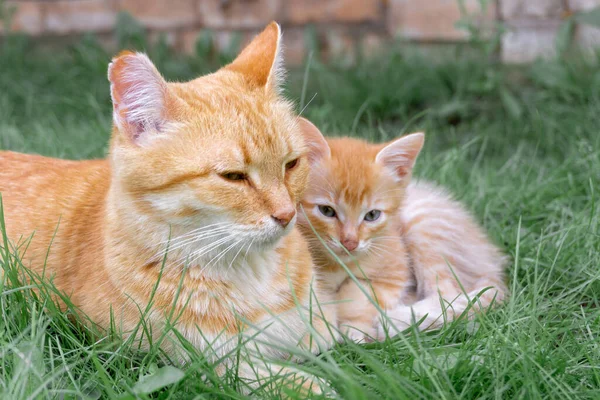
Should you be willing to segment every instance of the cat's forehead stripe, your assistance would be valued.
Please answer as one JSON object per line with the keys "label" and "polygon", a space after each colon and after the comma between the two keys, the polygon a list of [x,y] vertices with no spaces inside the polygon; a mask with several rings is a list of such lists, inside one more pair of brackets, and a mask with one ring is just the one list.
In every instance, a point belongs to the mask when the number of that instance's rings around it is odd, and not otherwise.
{"label": "cat's forehead stripe", "polygon": [[240,157],[243,161],[244,164],[247,165],[251,164],[252,158],[251,160],[251,155],[248,149],[246,144],[242,141],[239,148],[241,153],[241,157]]}

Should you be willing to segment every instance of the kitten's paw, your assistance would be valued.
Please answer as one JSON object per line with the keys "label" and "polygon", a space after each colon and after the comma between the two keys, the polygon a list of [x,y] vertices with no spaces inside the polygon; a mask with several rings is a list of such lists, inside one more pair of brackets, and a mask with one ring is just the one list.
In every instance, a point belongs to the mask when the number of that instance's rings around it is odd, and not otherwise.
{"label": "kitten's paw", "polygon": [[351,340],[356,343],[367,343],[371,341],[367,335],[366,335],[362,332],[355,329],[350,329],[347,333],[347,337]]}
{"label": "kitten's paw", "polygon": [[253,372],[259,376],[246,378],[246,382],[249,388],[254,389],[261,387],[266,388],[276,394],[277,398],[286,399],[297,399],[299,394],[301,398],[311,398],[315,395],[327,398],[336,398],[337,393],[329,384],[325,379],[302,371],[299,371],[292,367],[280,367],[277,372],[278,367],[270,366],[266,369]]}
{"label": "kitten's paw", "polygon": [[374,321],[374,331],[376,332],[374,337],[378,340],[383,340],[387,337],[393,337],[404,330],[405,330],[411,326],[413,322],[413,313],[411,307],[405,306],[399,306],[394,309],[389,311],[384,317],[380,316],[376,317]]}
{"label": "kitten's paw", "polygon": [[353,327],[355,326],[342,325],[343,332],[346,337],[356,343],[369,343],[373,342],[376,336],[377,332],[374,326],[368,327],[370,326]]}
{"label": "kitten's paw", "polygon": [[[301,378],[301,382],[299,390],[303,395],[310,396],[311,394],[324,395],[327,397],[329,397],[335,393],[325,380],[312,376],[305,375]],[[291,385],[292,387],[295,385]]]}

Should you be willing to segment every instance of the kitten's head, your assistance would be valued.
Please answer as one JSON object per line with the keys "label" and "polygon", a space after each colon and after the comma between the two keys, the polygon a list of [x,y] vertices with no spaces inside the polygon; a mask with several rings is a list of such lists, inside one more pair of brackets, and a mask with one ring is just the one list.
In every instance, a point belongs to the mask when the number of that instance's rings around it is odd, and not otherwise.
{"label": "kitten's head", "polygon": [[[387,144],[370,144],[364,141],[350,138],[339,138],[329,139],[330,154],[322,158],[320,162],[312,168],[309,186],[303,198],[302,203],[306,217],[301,212],[300,223],[307,235],[315,237],[311,225],[328,246],[340,258],[345,261],[350,258],[348,253],[357,258],[368,254],[370,250],[376,251],[380,240],[380,248],[385,248],[386,230],[392,227],[392,221],[402,205],[405,189],[410,180],[414,163],[423,145],[424,133],[415,133],[400,138]],[[326,259],[334,258],[315,238],[311,238],[311,247]]]}
{"label": "kitten's head", "polygon": [[[113,191],[118,191],[122,200],[130,203],[144,219],[175,228],[178,233],[198,233],[215,242],[224,235],[230,238],[222,242],[222,247],[239,241],[238,247],[251,241],[259,246],[273,244],[294,226],[296,218],[296,204],[305,189],[309,168],[309,159],[319,156],[310,143],[324,140],[308,121],[296,117],[289,102],[278,94],[281,76],[280,27],[273,22],[253,40],[233,62],[214,73],[183,83],[167,83],[146,55],[137,53],[124,53],[113,59],[108,72],[111,88],[114,124],[111,148],[111,162],[113,173]],[[207,232],[208,226],[212,226],[212,237]]]}

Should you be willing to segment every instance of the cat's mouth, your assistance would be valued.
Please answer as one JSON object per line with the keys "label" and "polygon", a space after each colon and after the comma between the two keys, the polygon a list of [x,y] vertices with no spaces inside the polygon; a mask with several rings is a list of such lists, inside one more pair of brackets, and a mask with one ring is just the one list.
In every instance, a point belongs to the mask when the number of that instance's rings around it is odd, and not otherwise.
{"label": "cat's mouth", "polygon": [[211,229],[203,228],[198,228],[196,232],[187,233],[166,241],[164,246],[161,246],[155,258],[161,261],[168,253],[181,264],[218,266],[222,262],[226,264],[233,265],[236,260],[242,260],[250,254],[257,252],[261,253],[274,247],[293,229],[293,222],[284,228],[273,224],[249,225],[226,223],[217,223],[205,225]]}
{"label": "cat's mouth", "polygon": [[232,234],[241,236],[245,236],[247,241],[251,241],[260,247],[270,247],[276,245],[279,241],[293,230],[296,220],[296,216],[284,227],[271,222],[264,223],[259,226],[248,226]]}

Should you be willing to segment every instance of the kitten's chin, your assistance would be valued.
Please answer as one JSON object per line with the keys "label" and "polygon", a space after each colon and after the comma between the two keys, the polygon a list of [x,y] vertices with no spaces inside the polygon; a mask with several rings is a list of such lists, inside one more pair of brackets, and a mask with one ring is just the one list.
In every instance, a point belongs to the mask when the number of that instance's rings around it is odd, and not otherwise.
{"label": "kitten's chin", "polygon": [[352,252],[349,254],[345,253],[335,252],[336,256],[336,257],[332,260],[337,262],[341,261],[345,264],[352,262],[357,260],[357,255],[353,254]]}
{"label": "kitten's chin", "polygon": [[340,261],[347,265],[350,263],[360,262],[366,251],[359,249],[347,252],[345,249],[335,248],[331,248],[335,255],[335,257],[328,252],[329,256],[333,262],[339,262]]}

